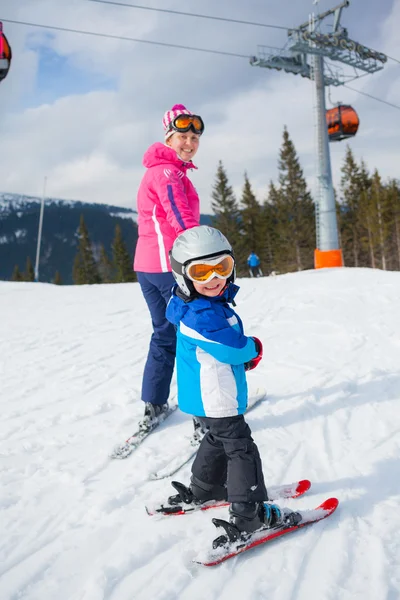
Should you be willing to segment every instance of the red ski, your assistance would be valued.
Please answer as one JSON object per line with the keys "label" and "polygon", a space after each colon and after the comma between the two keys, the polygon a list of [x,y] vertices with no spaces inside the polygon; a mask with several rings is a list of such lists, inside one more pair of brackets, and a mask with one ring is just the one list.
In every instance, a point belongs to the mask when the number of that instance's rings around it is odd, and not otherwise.
{"label": "red ski", "polygon": [[[178,505],[160,504],[153,506],[146,506],[147,513],[152,516],[157,514],[167,516],[174,515],[174,516],[186,514],[201,510],[201,511],[228,506],[230,504],[225,501],[210,501],[200,505],[191,503],[183,503]],[[275,501],[282,499],[296,498],[307,492],[311,486],[310,480],[302,480],[294,483],[277,486],[272,486],[267,488],[269,501]]]}
{"label": "red ski", "polygon": [[[205,556],[193,560],[193,562],[207,566],[215,566],[248,550],[306,526],[317,522],[330,516],[336,509],[339,503],[338,499],[334,498],[329,498],[316,508],[311,510],[297,511],[292,514],[297,515],[302,518],[297,524],[286,526],[282,528],[273,530],[260,530],[249,535],[244,539],[240,539],[232,543],[228,542],[225,546],[220,546],[212,550]],[[223,526],[228,534],[229,523],[217,519],[213,519],[214,524],[218,527]]]}

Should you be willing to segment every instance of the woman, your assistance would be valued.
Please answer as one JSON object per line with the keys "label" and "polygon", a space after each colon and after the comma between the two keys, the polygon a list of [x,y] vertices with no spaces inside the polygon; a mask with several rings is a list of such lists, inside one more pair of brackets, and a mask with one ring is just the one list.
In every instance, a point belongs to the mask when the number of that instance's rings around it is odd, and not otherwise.
{"label": "woman", "polygon": [[182,231],[199,225],[200,211],[198,194],[187,176],[187,170],[196,168],[192,161],[198,149],[201,135],[204,131],[204,124],[201,118],[190,111],[180,103],[165,113],[163,120],[165,143],[156,142],[145,153],[143,163],[147,170],[143,177],[138,191],[137,202],[139,236],[134,259],[134,268],[152,319],[153,331],[143,376],[141,397],[145,404],[144,419],[139,426],[144,431],[148,431],[158,424],[168,410],[168,400],[175,359],[176,345],[176,335],[175,328],[165,317],[166,307],[171,295],[171,290],[175,282],[171,272],[169,253],[176,238]]}

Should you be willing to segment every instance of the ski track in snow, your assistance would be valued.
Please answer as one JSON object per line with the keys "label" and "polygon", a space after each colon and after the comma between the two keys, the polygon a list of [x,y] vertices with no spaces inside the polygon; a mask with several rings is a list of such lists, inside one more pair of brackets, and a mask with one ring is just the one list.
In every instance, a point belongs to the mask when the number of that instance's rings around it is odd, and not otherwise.
{"label": "ski track in snow", "polygon": [[[147,517],[143,505],[165,498],[173,491],[168,480],[148,481],[148,477],[183,447],[192,427],[191,418],[177,411],[126,460],[110,461],[109,452],[133,433],[144,409],[140,400],[141,377],[150,337],[150,321],[138,284],[62,287],[40,284],[0,283],[0,309],[5,318],[0,325],[1,428],[0,432],[0,600],[175,600],[258,600],[269,598],[276,600],[400,600],[399,476],[400,426],[400,274],[360,269],[337,269],[241,281],[237,309],[249,334],[263,339],[265,359],[248,377],[250,392],[265,386],[269,397],[247,416],[263,460],[266,486],[310,478],[313,486],[304,497],[283,502],[292,509],[312,508],[329,496],[337,496],[341,503],[332,517],[251,551],[214,568],[201,568],[190,560],[218,534],[208,512],[182,517]],[[173,477],[187,483],[190,475],[190,463]],[[227,508],[213,510],[212,517],[227,518]],[[177,392],[173,381],[171,397]]]}

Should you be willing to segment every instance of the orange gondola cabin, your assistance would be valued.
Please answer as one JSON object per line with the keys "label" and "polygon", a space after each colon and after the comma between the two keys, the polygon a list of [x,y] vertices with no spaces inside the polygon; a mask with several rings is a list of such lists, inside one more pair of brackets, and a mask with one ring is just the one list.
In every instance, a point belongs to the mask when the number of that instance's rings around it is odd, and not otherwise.
{"label": "orange gondola cabin", "polygon": [[3,31],[3,26],[0,21],[0,82],[6,77],[10,68],[12,55],[11,48],[7,39]]}
{"label": "orange gondola cabin", "polygon": [[359,125],[359,118],[355,110],[350,105],[339,105],[326,111],[326,119],[328,130],[329,141],[340,141],[356,135]]}

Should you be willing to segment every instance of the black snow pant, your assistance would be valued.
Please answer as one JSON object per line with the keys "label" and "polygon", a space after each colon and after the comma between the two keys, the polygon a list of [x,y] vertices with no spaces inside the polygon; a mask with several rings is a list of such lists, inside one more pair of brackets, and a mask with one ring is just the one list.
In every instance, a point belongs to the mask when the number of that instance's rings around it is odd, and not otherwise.
{"label": "black snow pant", "polygon": [[227,491],[227,499],[230,503],[235,502],[260,502],[268,500],[262,469],[262,464],[258,449],[251,436],[251,431],[243,416],[239,415],[234,417],[216,418],[200,417],[202,424],[209,428],[201,443],[192,467],[192,482],[202,482],[210,486],[221,486],[226,485]]}
{"label": "black snow pant", "polygon": [[259,273],[259,267],[257,266],[251,266],[250,269],[251,277],[258,277]]}

